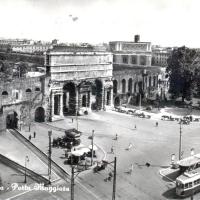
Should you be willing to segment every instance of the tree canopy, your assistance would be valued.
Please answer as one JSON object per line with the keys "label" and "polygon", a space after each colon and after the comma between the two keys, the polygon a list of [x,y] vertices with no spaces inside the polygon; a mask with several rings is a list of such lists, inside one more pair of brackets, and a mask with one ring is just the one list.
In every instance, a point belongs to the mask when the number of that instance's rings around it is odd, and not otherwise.
{"label": "tree canopy", "polygon": [[170,86],[169,91],[171,94],[173,99],[174,98],[182,97],[182,101],[186,100],[184,99],[190,100],[193,96],[194,91],[196,87],[195,87],[198,83],[196,74],[197,75],[199,71],[199,62],[197,61],[199,57],[199,53],[194,49],[190,49],[184,46],[179,48],[174,49],[168,59],[168,65],[166,70],[169,75],[169,80]]}

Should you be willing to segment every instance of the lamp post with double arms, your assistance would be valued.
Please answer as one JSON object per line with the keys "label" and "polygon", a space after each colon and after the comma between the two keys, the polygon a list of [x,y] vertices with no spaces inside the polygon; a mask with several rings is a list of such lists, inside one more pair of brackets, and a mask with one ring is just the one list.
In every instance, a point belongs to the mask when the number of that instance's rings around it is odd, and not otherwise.
{"label": "lamp post with double arms", "polygon": [[179,142],[179,160],[181,160],[182,154],[182,120],[180,120],[180,129]]}
{"label": "lamp post with double arms", "polygon": [[93,152],[94,146],[94,130],[92,130],[91,144],[91,149],[92,147],[91,152],[91,167],[93,165],[93,161],[94,151]]}
{"label": "lamp post with double arms", "polygon": [[51,142],[52,130],[48,131],[49,142],[49,145],[48,156],[49,154],[48,159],[48,172],[49,180],[49,184],[51,184],[51,152],[52,154],[51,146]]}
{"label": "lamp post with double arms", "polygon": [[24,183],[27,183],[27,162],[29,162],[29,157],[27,155],[25,158],[25,176]]}

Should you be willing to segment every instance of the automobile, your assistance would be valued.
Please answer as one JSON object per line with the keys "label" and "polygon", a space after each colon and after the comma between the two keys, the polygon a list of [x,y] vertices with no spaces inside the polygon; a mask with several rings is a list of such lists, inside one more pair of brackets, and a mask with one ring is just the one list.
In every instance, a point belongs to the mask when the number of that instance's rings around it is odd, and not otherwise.
{"label": "automobile", "polygon": [[191,124],[190,123],[190,122],[191,121],[187,120],[184,119],[180,121],[179,124],[181,123],[187,125]]}
{"label": "automobile", "polygon": [[151,109],[152,111],[152,106],[148,106],[147,108],[146,106],[146,110],[150,111]]}
{"label": "automobile", "polygon": [[127,114],[131,114],[135,113],[135,110],[127,110],[126,114],[127,112]]}
{"label": "automobile", "polygon": [[145,118],[145,114],[144,113],[140,113],[139,115],[138,113],[138,117],[143,118]]}
{"label": "automobile", "polygon": [[161,120],[169,120],[170,118],[170,117],[166,115],[162,115],[161,118]]}
{"label": "automobile", "polygon": [[70,129],[65,131],[65,136],[66,140],[68,143],[72,142],[74,146],[75,145],[79,145],[81,141],[80,139],[81,133],[82,132],[75,130],[77,129]]}
{"label": "automobile", "polygon": [[151,115],[146,115],[146,118],[149,119],[151,118]]}
{"label": "automobile", "polygon": [[194,122],[199,122],[200,120],[200,118],[194,118]]}

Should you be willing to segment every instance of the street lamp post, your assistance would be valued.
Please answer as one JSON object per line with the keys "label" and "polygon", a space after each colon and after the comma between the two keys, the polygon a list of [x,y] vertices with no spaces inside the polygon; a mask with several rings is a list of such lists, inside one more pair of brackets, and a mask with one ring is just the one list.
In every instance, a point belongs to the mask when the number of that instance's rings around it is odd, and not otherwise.
{"label": "street lamp post", "polygon": [[116,164],[117,160],[115,156],[114,161],[114,172],[113,183],[113,187],[112,200],[115,200],[116,188]]}
{"label": "street lamp post", "polygon": [[181,153],[182,147],[182,128],[181,123],[182,125],[182,121],[180,119],[180,130],[179,143],[179,160],[181,160],[181,158],[182,156],[181,157],[182,151]]}
{"label": "street lamp post", "polygon": [[75,186],[74,181],[74,167],[72,164],[72,168],[71,181],[71,200],[74,200],[74,184]]}
{"label": "street lamp post", "polygon": [[77,128],[77,132],[78,130],[78,109],[76,112],[76,118]]}
{"label": "street lamp post", "polygon": [[93,155],[94,157],[93,152],[94,140],[93,142],[94,138],[94,130],[92,130],[92,136],[91,140],[92,138],[91,143],[92,148],[91,153],[91,167],[93,164]]}
{"label": "street lamp post", "polygon": [[51,142],[52,130],[50,130],[49,132],[48,130],[49,142],[49,149],[48,154],[49,152],[48,163],[48,170],[49,180],[49,184],[51,184],[51,152],[52,154],[51,146]]}
{"label": "street lamp post", "polygon": [[25,176],[24,183],[27,183],[27,162],[29,162],[29,157],[27,155],[25,158]]}

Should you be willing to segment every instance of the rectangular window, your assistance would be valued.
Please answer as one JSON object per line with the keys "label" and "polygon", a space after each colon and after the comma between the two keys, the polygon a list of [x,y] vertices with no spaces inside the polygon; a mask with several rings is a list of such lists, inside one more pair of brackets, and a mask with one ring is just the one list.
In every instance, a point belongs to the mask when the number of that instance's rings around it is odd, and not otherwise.
{"label": "rectangular window", "polygon": [[122,62],[126,64],[128,64],[128,56],[122,56]]}
{"label": "rectangular window", "polygon": [[135,55],[134,54],[131,58],[131,63],[133,64],[137,64],[137,56]]}
{"label": "rectangular window", "polygon": [[140,56],[140,65],[146,65],[146,56]]}
{"label": "rectangular window", "polygon": [[186,189],[190,186],[189,185],[187,182],[185,185],[185,189]]}
{"label": "rectangular window", "polygon": [[19,97],[19,95],[17,91],[16,93],[16,99],[20,98]]}
{"label": "rectangular window", "polygon": [[116,55],[113,55],[113,63],[117,62],[116,61]]}

